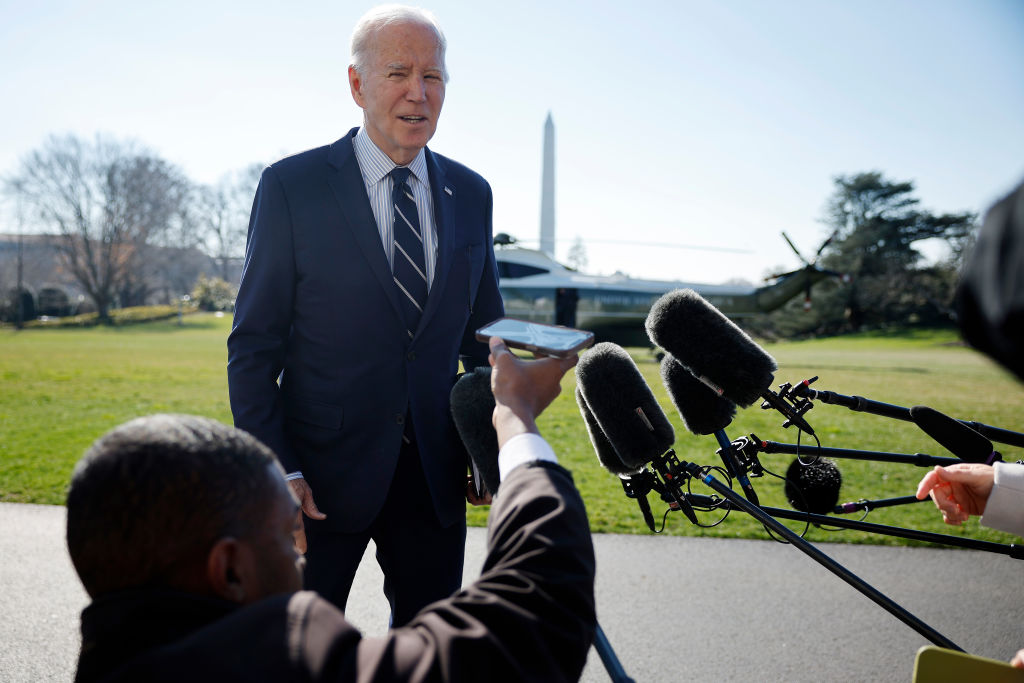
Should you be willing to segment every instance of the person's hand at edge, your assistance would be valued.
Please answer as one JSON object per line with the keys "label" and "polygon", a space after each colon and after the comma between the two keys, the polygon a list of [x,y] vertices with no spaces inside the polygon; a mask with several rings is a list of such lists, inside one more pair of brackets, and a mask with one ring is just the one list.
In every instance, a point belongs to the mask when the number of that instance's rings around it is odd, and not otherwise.
{"label": "person's hand at edge", "polygon": [[942,514],[945,522],[951,525],[962,525],[970,516],[983,514],[994,483],[994,470],[993,466],[977,463],[959,463],[944,467],[936,467],[924,476],[919,484],[916,497],[923,500],[927,496],[931,497]]}

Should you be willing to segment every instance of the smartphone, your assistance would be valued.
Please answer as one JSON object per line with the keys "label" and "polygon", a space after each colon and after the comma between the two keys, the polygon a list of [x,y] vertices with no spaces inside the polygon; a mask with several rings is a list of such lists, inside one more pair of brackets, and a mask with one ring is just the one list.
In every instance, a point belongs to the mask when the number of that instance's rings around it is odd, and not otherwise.
{"label": "smartphone", "polygon": [[476,330],[476,339],[486,342],[492,336],[500,337],[509,347],[521,349],[544,355],[562,358],[568,357],[591,345],[594,340],[593,332],[568,327],[545,324],[510,318],[500,318]]}

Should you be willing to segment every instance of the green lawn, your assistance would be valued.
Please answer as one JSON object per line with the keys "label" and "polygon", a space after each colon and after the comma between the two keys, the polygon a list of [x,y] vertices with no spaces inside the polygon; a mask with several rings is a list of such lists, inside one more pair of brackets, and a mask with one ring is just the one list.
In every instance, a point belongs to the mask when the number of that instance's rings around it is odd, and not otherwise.
{"label": "green lawn", "polygon": [[[205,415],[230,423],[226,383],[226,340],[231,318],[198,313],[185,317],[183,326],[171,321],[113,328],[0,331],[0,501],[61,504],[71,468],[90,443],[103,432],[130,418],[156,412],[185,412]],[[957,344],[953,332],[894,336],[869,336],[764,345],[780,364],[775,380],[795,382],[818,374],[820,378],[813,387],[905,406],[925,404],[952,415],[1010,429],[1020,428],[1024,389],[1013,377],[980,355]],[[540,427],[574,477],[588,507],[594,532],[648,533],[635,502],[624,497],[617,479],[598,464],[573,398],[574,377],[564,379],[562,394],[541,418]],[[819,403],[807,416],[825,447],[949,455],[911,424]],[[838,462],[843,478],[842,501],[911,495],[925,469],[907,465],[845,460]],[[686,433],[660,382],[657,361],[648,349],[630,349],[675,427],[679,457],[703,464],[720,464],[715,438]],[[961,530],[945,526],[930,503],[873,510],[867,521],[1010,543],[1014,538],[982,528],[973,520]],[[694,527],[679,514],[668,515],[665,534],[765,538],[762,527],[738,510],[712,530]],[[781,429],[781,416],[754,406],[740,411],[727,431],[732,439],[751,432],[766,440],[794,442],[795,431]],[[860,532],[810,529],[809,539],[866,543],[905,543],[899,539]],[[767,477],[753,481],[763,504],[786,508],[781,481]],[[761,455],[765,468],[783,474],[793,456]],[[484,525],[487,508],[470,510],[470,524]],[[659,521],[666,507],[652,495],[651,501]],[[1024,457],[1013,448],[998,446],[1010,460]]]}

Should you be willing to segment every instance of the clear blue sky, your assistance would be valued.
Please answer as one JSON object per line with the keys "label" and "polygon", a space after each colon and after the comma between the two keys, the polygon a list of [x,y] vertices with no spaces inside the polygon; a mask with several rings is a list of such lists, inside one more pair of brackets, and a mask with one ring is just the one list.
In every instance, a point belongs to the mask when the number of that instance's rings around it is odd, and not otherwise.
{"label": "clear blue sky", "polygon": [[[779,235],[784,229],[808,256],[825,236],[819,219],[835,175],[878,169],[893,179],[915,181],[923,207],[938,212],[983,209],[1024,177],[1024,2],[1016,0],[809,2],[783,1],[461,2],[445,0],[424,5],[437,14],[448,36],[451,80],[433,149],[470,165],[489,179],[495,191],[495,229],[534,240],[538,236],[542,130],[549,109],[555,119],[557,142],[557,233],[561,257],[578,235],[586,242],[591,271],[712,282],[739,277],[755,280],[774,267],[798,265]],[[348,40],[353,23],[373,2],[185,1],[172,2],[0,1],[0,175],[15,170],[19,159],[52,133],[107,134],[139,140],[181,167],[195,180],[210,182],[229,171],[330,142],[362,120],[347,87]],[[604,244],[599,239],[748,248],[745,254]]]}

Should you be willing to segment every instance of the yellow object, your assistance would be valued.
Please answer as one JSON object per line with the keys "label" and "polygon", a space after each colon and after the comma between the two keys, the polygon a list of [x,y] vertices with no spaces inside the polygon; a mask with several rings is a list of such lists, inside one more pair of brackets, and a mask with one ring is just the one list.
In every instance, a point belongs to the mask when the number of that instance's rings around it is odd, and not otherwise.
{"label": "yellow object", "polygon": [[971,683],[975,682],[996,683],[1024,683],[1024,670],[1013,667],[1006,662],[934,646],[924,646],[917,651],[913,677],[913,683]]}

